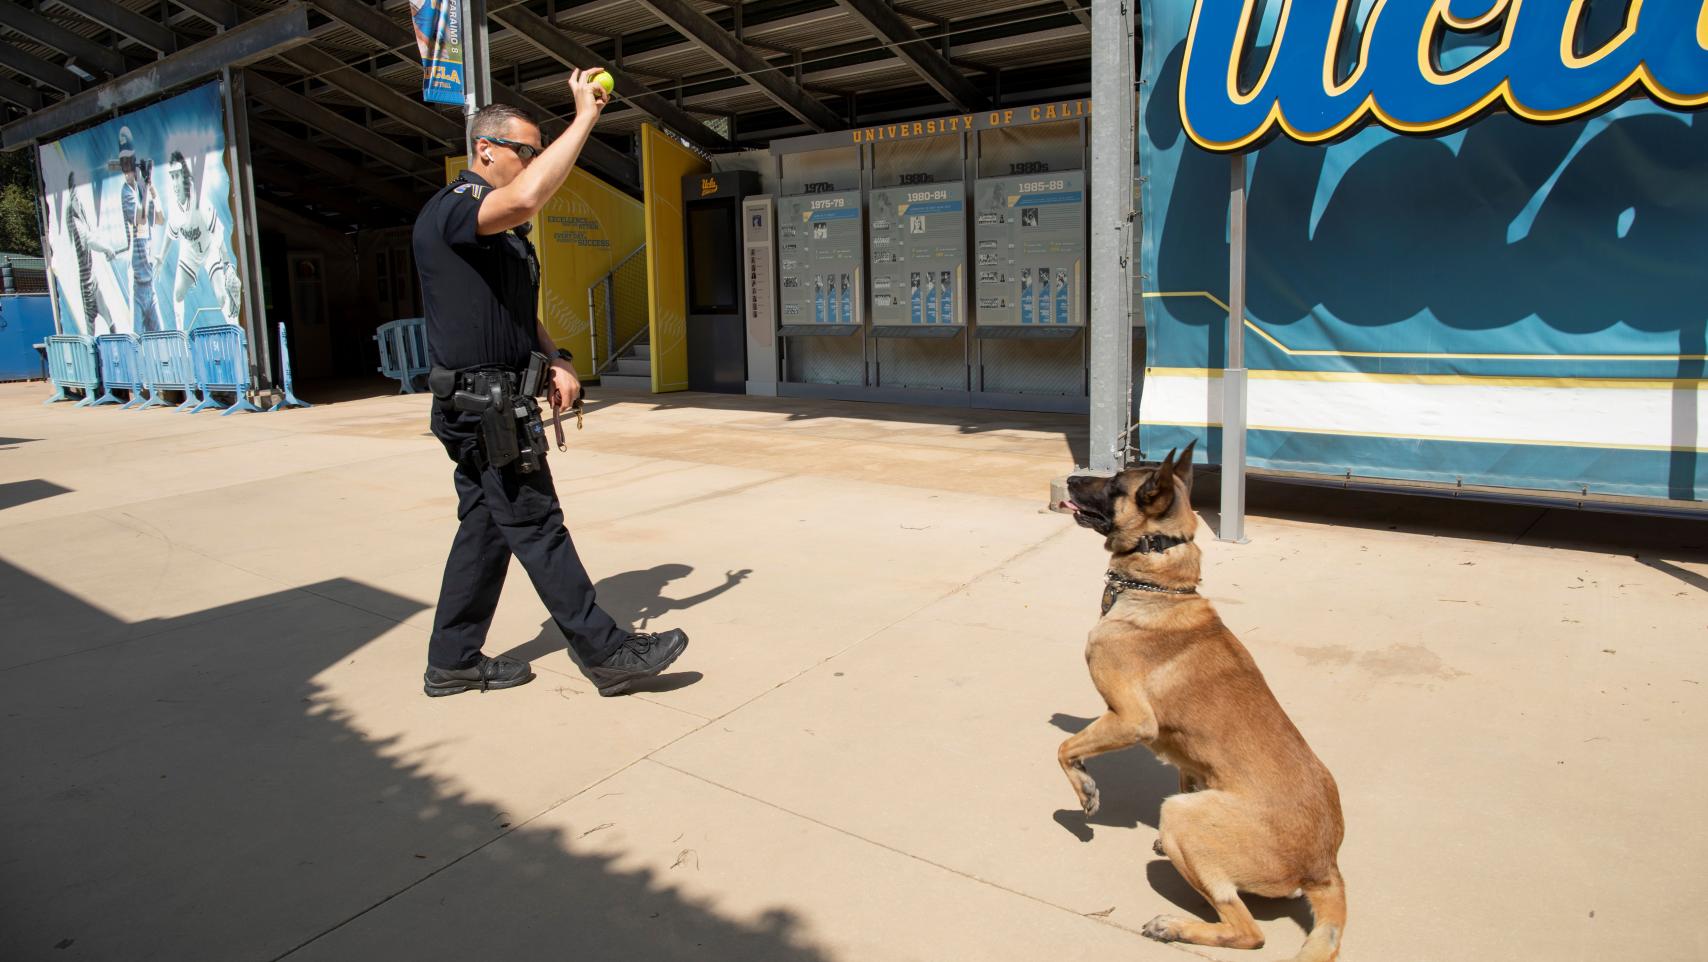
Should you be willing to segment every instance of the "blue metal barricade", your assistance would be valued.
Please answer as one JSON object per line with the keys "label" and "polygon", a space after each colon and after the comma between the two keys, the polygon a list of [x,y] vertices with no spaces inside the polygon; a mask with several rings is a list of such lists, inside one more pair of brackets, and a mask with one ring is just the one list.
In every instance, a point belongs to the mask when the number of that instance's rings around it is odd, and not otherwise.
{"label": "blue metal barricade", "polygon": [[191,357],[189,338],[184,331],[174,330],[140,334],[143,382],[147,385],[150,396],[143,408],[167,405],[161,394],[166,391],[179,391],[184,393],[186,399],[176,409],[183,411],[195,407],[200,401],[196,393],[195,368]]}
{"label": "blue metal barricade", "polygon": [[268,411],[276,412],[289,407],[313,407],[310,403],[301,401],[294,395],[292,374],[285,326],[282,322],[278,324],[281,365],[283,376],[283,395]]}
{"label": "blue metal barricade", "polygon": [[93,339],[82,335],[53,335],[46,338],[50,380],[54,385],[56,393],[43,404],[72,399],[66,392],[67,388],[83,390],[83,396],[76,406],[89,406],[95,403],[95,392],[101,385],[96,349]]}
{"label": "blue metal barricade", "polygon": [[94,338],[102,372],[103,392],[93,403],[97,406],[109,404],[120,404],[122,400],[112,393],[117,390],[127,391],[130,397],[123,402],[123,409],[139,407],[145,403],[144,391],[146,387],[143,372],[140,343],[135,334],[111,333]]}
{"label": "blue metal barricade", "polygon": [[381,325],[374,336],[379,345],[380,373],[401,381],[400,393],[416,393],[414,378],[427,375],[431,371],[426,342],[426,327],[424,317],[398,319]]}
{"label": "blue metal barricade", "polygon": [[223,407],[223,416],[239,411],[261,411],[249,399],[249,372],[246,342],[242,328],[236,324],[200,326],[189,333],[190,351],[196,377],[196,383],[203,395],[203,401],[189,413],[196,413],[209,408],[219,409],[223,406],[212,397],[216,392],[235,394],[234,403]]}

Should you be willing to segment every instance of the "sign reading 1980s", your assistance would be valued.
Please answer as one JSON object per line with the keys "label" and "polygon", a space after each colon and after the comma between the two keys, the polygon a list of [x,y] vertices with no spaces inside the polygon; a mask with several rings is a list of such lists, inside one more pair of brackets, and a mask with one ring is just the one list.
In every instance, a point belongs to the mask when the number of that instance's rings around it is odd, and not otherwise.
{"label": "sign reading 1980s", "polygon": [[975,184],[975,254],[973,270],[980,325],[1056,326],[1083,325],[1085,269],[1084,173],[1080,170],[1031,176],[981,179]]}
{"label": "sign reading 1980s", "polygon": [[[1503,109],[1532,122],[1558,122],[1590,114],[1619,99],[1644,94],[1665,105],[1687,109],[1708,105],[1708,9],[1701,0],[1626,0],[1624,28],[1609,36],[1587,36],[1586,0],[1472,0],[1386,0],[1371,7],[1359,40],[1348,28],[1356,24],[1352,0],[1197,0],[1188,35],[1179,91],[1181,119],[1192,141],[1212,151],[1250,150],[1278,133],[1303,142],[1333,141],[1371,122],[1405,133],[1445,133],[1489,110]],[[1256,50],[1262,12],[1278,9],[1267,53]],[[1254,87],[1241,84],[1241,59],[1265,55]],[[1336,71],[1324,65],[1353,62],[1349,71]],[[1457,54],[1450,66],[1442,55],[1450,48]]]}
{"label": "sign reading 1980s", "polygon": [[781,324],[856,324],[862,321],[863,304],[860,289],[864,259],[861,196],[858,190],[786,196],[778,200],[778,260],[779,264]]}
{"label": "sign reading 1980s", "polygon": [[874,324],[882,325],[958,325],[964,323],[965,223],[963,186],[957,182],[872,190],[871,249]]}

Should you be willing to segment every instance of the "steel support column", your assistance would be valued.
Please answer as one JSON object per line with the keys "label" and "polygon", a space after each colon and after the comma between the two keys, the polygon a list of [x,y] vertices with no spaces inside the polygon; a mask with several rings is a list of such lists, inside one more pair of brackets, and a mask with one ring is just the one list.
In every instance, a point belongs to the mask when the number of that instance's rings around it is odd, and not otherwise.
{"label": "steel support column", "polygon": [[1229,196],[1229,308],[1226,356],[1223,373],[1220,525],[1217,536],[1222,541],[1245,543],[1247,374],[1243,358],[1246,287],[1246,155],[1236,154],[1231,157]]}
{"label": "steel support column", "polygon": [[237,229],[229,239],[236,257],[243,285],[243,306],[249,320],[248,331],[252,368],[255,372],[252,382],[257,392],[273,389],[270,342],[263,290],[259,244],[259,231],[251,157],[245,71],[221,70],[225,112],[226,160],[232,181],[233,217]]}
{"label": "steel support column", "polygon": [[1127,431],[1131,420],[1131,271],[1129,265],[1132,219],[1134,57],[1130,0],[1105,0],[1092,6],[1092,99],[1096,108],[1091,118],[1091,169],[1090,192],[1091,241],[1090,264],[1090,425],[1089,468],[1098,471],[1115,471],[1124,467]]}

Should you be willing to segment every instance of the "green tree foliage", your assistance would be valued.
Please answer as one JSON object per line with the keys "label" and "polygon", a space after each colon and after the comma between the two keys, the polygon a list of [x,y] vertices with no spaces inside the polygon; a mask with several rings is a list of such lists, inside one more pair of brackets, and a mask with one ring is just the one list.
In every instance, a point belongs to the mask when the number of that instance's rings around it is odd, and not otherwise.
{"label": "green tree foliage", "polygon": [[33,149],[23,148],[0,154],[0,251],[40,256],[41,250],[37,195],[37,179]]}

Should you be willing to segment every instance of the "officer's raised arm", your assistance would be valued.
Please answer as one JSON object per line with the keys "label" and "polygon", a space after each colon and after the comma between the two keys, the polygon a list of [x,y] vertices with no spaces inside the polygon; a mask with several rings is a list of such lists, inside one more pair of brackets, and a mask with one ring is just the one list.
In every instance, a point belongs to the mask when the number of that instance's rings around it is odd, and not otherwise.
{"label": "officer's raised arm", "polygon": [[491,235],[519,226],[537,214],[564,183],[607,100],[607,93],[591,79],[603,71],[599,68],[573,71],[568,83],[576,103],[576,116],[566,133],[542,151],[538,127],[512,118],[503,131],[473,131],[476,155],[488,168],[507,168],[499,153],[512,153],[520,168],[511,179],[501,185],[493,178],[494,187],[479,205],[478,234]]}

